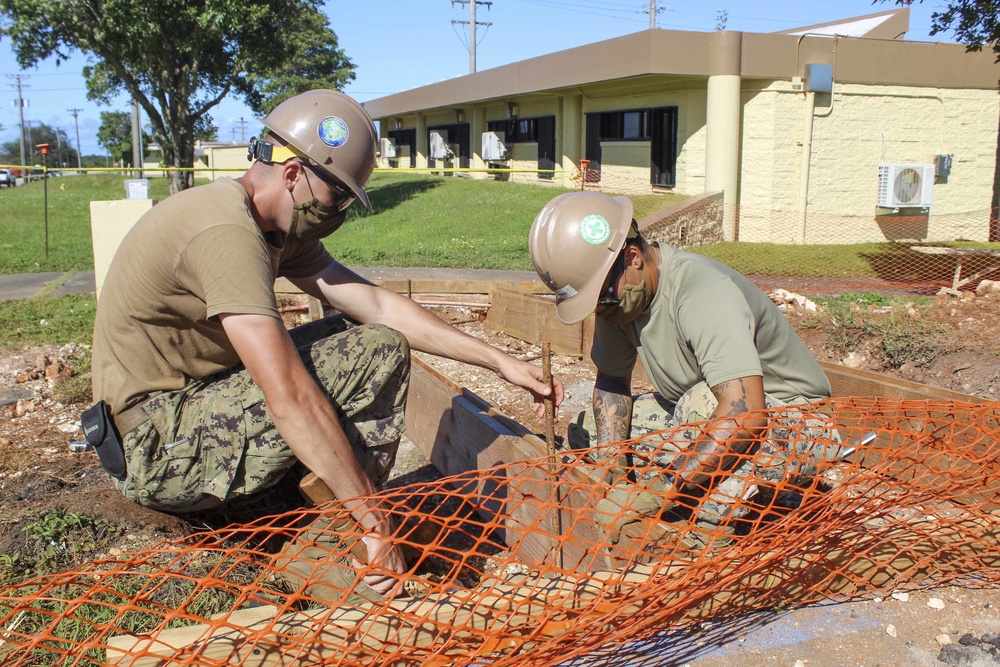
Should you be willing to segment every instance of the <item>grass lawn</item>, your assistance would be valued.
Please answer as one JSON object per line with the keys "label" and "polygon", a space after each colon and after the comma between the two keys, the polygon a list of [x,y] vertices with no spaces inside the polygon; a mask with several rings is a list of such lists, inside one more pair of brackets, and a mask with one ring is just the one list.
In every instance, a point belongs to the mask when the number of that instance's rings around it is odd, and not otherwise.
{"label": "grass lawn", "polygon": [[[376,212],[370,214],[357,203],[350,209],[347,223],[324,243],[342,263],[355,266],[452,267],[531,270],[526,237],[536,213],[553,197],[568,190],[540,185],[390,171],[375,173],[367,186]],[[43,181],[15,188],[0,188],[0,273],[85,270],[93,267],[90,232],[89,201],[122,199],[125,176],[102,174],[48,178],[49,258],[44,257]],[[810,246],[736,242],[692,249],[723,262],[744,273],[758,275],[828,277],[877,276],[902,279],[951,273],[955,264],[953,258],[921,256],[902,244],[882,243]],[[685,198],[677,194],[630,195],[639,219]],[[166,179],[154,178],[150,180],[150,197],[161,200],[168,196]],[[953,243],[957,246],[994,247],[998,244]],[[978,270],[971,259],[967,261],[969,271]]]}
{"label": "grass lawn", "polygon": [[[64,176],[34,182],[17,187],[0,189],[0,273],[6,274],[41,271],[73,271],[93,269],[89,202],[95,200],[117,200],[125,197],[124,176],[102,174]],[[150,196],[155,199],[164,199],[168,192],[166,179],[150,179]],[[48,259],[45,254],[45,187],[46,181],[48,194]]]}
{"label": "grass lawn", "polygon": [[[357,204],[351,207],[347,224],[325,240],[326,246],[339,261],[349,265],[374,266],[453,267],[530,270],[532,266],[527,252],[527,236],[534,217],[550,199],[569,190],[545,186],[500,181],[379,172],[374,175],[367,188],[376,213],[370,214]],[[632,198],[637,211],[663,209],[685,196],[650,194]]]}

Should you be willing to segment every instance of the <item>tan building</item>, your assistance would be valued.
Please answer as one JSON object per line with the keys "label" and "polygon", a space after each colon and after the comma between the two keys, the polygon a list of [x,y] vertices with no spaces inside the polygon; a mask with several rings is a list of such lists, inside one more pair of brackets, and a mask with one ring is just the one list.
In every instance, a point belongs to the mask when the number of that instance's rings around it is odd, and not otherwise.
{"label": "tan building", "polygon": [[[885,220],[900,216],[926,218],[920,238],[987,240],[996,166],[1000,68],[991,53],[968,53],[962,45],[904,41],[910,11],[906,8],[772,34],[649,30],[488,70],[366,102],[364,106],[381,125],[383,165],[397,167],[501,167],[545,172],[512,175],[514,179],[574,186],[584,160],[589,161],[588,181],[602,182],[609,191],[628,181],[641,191],[670,190],[684,194],[723,191],[726,203],[725,238],[746,241],[837,243],[886,240]],[[846,237],[829,215],[856,217],[865,222]]]}

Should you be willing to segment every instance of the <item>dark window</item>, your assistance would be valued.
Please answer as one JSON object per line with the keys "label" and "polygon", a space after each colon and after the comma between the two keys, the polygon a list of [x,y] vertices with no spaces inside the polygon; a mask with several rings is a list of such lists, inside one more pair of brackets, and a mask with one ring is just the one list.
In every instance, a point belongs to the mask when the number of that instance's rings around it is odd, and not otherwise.
{"label": "dark window", "polygon": [[505,144],[538,142],[538,118],[517,118],[508,120],[490,121],[487,124],[488,131],[495,132],[504,132]]}
{"label": "dark window", "polygon": [[608,141],[623,140],[650,140],[650,114],[649,109],[601,113],[601,140]]}

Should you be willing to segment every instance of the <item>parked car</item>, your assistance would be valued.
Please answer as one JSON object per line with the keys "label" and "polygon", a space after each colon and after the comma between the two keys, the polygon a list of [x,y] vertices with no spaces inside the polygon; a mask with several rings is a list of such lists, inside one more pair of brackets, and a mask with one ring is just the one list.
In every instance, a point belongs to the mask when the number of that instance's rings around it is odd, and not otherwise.
{"label": "parked car", "polygon": [[6,169],[0,169],[0,186],[5,185],[9,187],[14,187],[16,184],[16,177],[10,170]]}

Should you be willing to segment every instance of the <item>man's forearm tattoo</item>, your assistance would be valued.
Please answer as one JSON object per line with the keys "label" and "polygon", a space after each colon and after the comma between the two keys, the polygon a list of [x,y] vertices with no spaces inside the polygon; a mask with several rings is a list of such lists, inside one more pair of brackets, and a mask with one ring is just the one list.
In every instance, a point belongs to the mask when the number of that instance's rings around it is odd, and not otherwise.
{"label": "man's forearm tattoo", "polygon": [[597,440],[601,445],[626,439],[629,435],[632,409],[632,400],[631,396],[613,392],[604,391],[595,388],[594,397],[594,413],[597,430]]}
{"label": "man's forearm tattoo", "polygon": [[747,390],[741,377],[738,379],[724,382],[710,388],[721,404],[723,396],[730,392],[735,390],[737,396],[729,401],[730,409],[724,414],[731,415],[749,411],[748,404]]}

